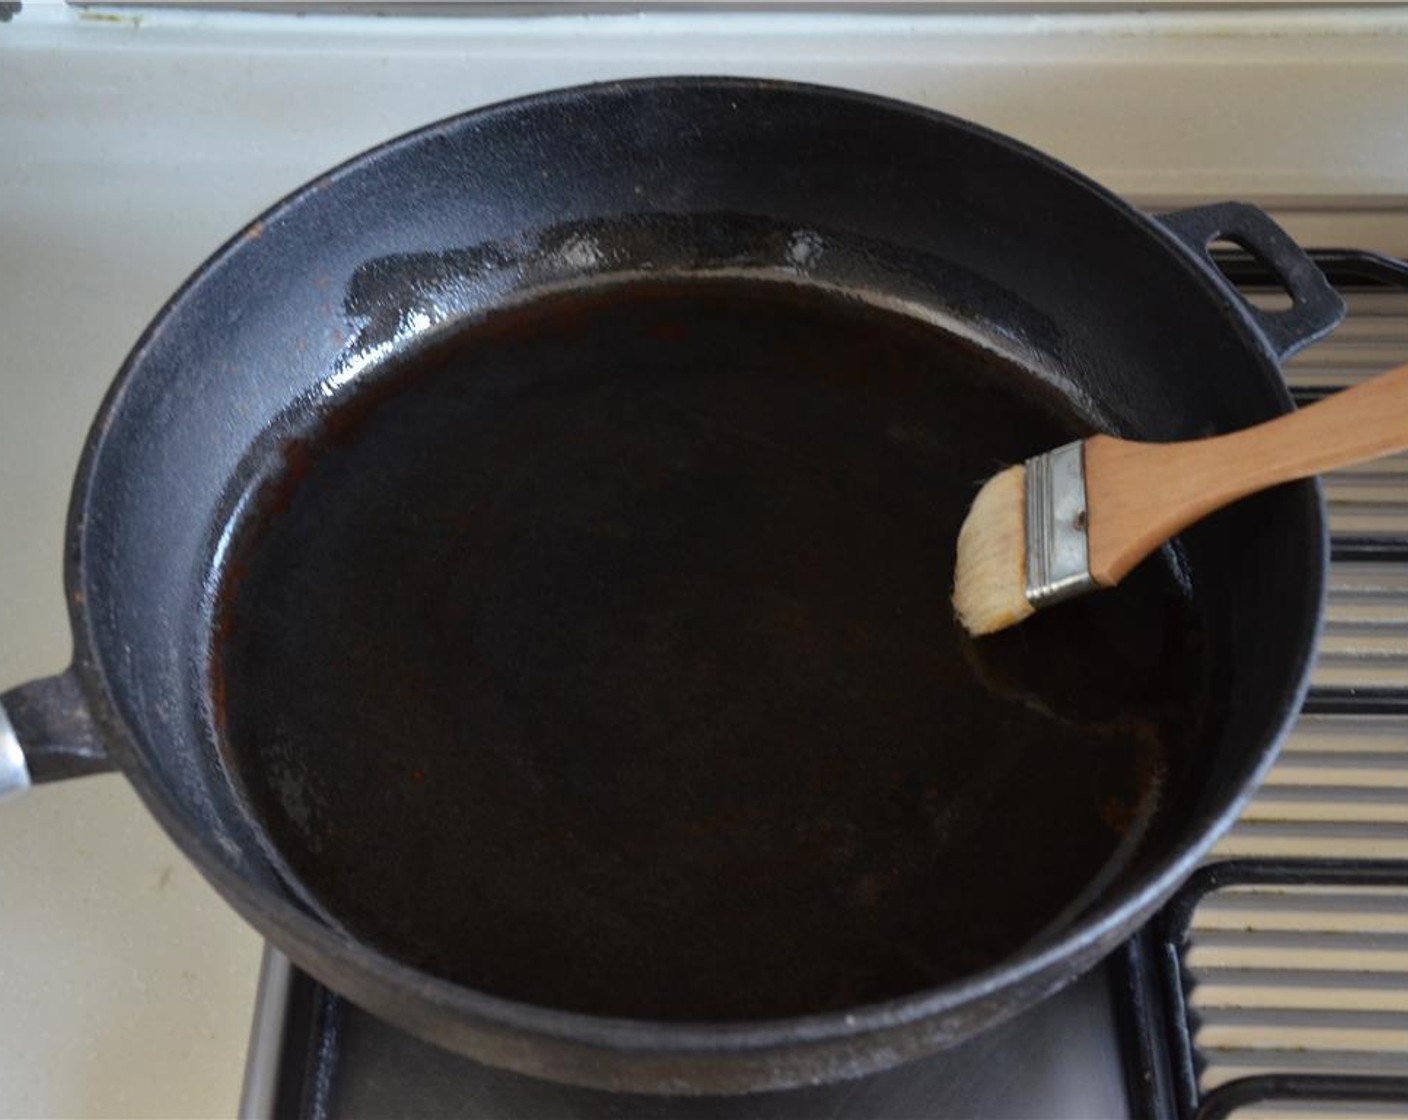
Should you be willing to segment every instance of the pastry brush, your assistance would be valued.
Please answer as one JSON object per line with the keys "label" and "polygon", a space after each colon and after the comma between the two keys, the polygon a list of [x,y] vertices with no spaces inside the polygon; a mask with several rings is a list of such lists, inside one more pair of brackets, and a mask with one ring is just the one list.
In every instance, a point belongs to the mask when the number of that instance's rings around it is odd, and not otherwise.
{"label": "pastry brush", "polygon": [[953,602],[961,624],[976,636],[1013,626],[1038,610],[1096,589],[1114,586],[1145,557],[1185,528],[1236,500],[1270,487],[1408,448],[1408,368],[1407,364],[1283,416],[1234,433],[1185,442],[1145,443],[1098,435],[1057,448],[994,475],[979,491],[958,536]]}

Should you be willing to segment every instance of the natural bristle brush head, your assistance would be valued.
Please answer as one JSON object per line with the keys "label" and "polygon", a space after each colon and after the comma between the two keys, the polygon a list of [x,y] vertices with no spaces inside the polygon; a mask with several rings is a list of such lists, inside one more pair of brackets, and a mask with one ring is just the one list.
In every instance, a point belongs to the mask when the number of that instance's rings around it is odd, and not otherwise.
{"label": "natural bristle brush head", "polygon": [[980,489],[959,532],[955,570],[953,602],[958,619],[968,632],[976,636],[993,633],[1018,623],[1035,612],[1026,597],[1025,467],[1018,464],[995,475]]}

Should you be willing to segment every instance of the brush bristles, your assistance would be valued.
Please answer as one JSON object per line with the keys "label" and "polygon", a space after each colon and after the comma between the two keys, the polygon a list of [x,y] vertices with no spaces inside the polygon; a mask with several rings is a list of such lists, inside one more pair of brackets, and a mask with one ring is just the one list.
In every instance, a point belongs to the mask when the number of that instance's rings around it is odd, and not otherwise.
{"label": "brush bristles", "polygon": [[958,535],[953,602],[960,623],[974,636],[993,633],[1022,621],[1034,612],[1026,597],[1025,468],[1020,464],[998,473],[980,489]]}

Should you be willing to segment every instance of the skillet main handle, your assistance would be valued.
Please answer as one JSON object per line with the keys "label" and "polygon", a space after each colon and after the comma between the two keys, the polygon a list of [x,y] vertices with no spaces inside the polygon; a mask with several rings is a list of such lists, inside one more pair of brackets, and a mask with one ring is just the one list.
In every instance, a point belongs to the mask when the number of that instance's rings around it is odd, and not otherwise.
{"label": "skillet main handle", "polygon": [[71,669],[63,673],[34,681],[0,694],[0,802],[26,791],[31,785],[111,770],[116,768],[101,739],[84,696]]}

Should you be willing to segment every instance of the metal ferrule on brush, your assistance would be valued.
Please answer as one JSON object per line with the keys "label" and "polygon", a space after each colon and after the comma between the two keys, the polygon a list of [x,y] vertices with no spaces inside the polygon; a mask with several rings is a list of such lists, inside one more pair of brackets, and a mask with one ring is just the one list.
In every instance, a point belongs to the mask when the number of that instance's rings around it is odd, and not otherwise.
{"label": "metal ferrule on brush", "polygon": [[1096,586],[1090,572],[1083,442],[1074,442],[1028,460],[1025,465],[1026,586],[1025,598],[1037,610],[1080,594]]}

